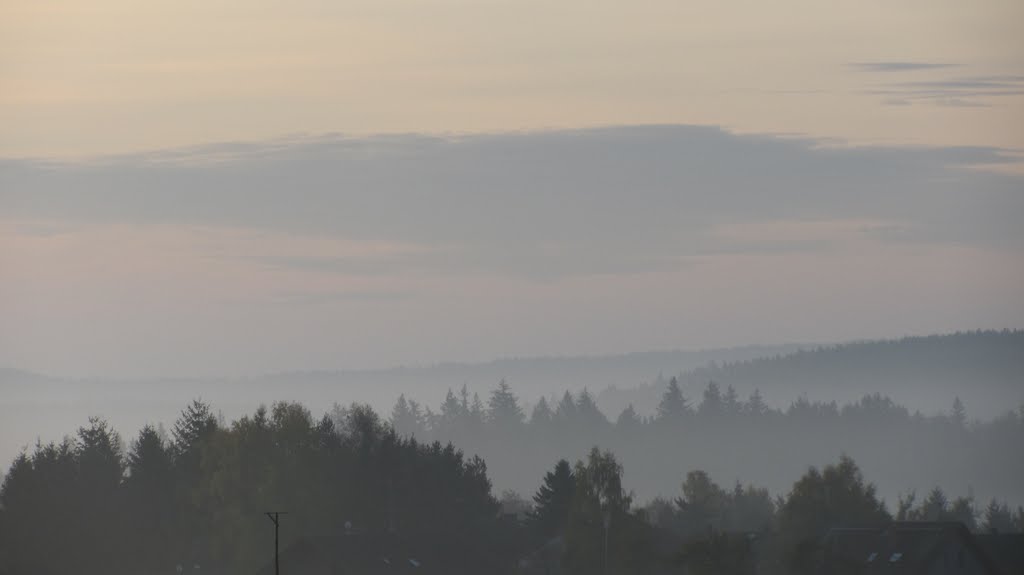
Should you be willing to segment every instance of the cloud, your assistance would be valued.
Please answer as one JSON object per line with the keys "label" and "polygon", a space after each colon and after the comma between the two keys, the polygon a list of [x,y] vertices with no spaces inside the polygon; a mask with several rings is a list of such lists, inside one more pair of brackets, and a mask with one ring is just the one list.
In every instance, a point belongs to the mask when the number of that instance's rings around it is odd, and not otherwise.
{"label": "cloud", "polygon": [[883,101],[883,103],[888,106],[908,106],[913,105],[911,101],[904,98],[889,98]]}
{"label": "cloud", "polygon": [[991,107],[991,105],[980,101],[953,97],[948,97],[946,98],[936,98],[933,100],[936,105],[949,107],[966,108],[980,108]]}
{"label": "cloud", "polygon": [[349,290],[339,290],[335,291],[292,291],[275,293],[271,299],[272,303],[295,306],[315,306],[334,305],[352,303],[364,304],[370,302],[377,302],[386,303],[409,299],[413,295],[408,292],[396,291],[374,290],[357,291]]}
{"label": "cloud", "polygon": [[867,72],[902,72],[928,70],[941,69],[954,67],[957,65],[950,63],[922,62],[916,61],[877,61],[875,62],[853,62],[848,65],[852,67]]}
{"label": "cloud", "polygon": [[361,246],[400,246],[365,256],[341,251],[246,252],[241,255],[261,265],[312,273],[364,275],[488,273],[546,279],[572,275],[634,274],[678,268],[705,254],[830,249],[836,242],[815,237],[734,241],[717,234],[725,226],[777,222],[906,221],[915,241],[947,241],[1020,246],[1024,241],[1017,222],[1024,213],[1024,178],[962,167],[1012,163],[1015,159],[1001,149],[978,147],[915,148],[823,146],[811,139],[733,134],[709,126],[629,126],[596,129],[474,135],[427,135],[294,137],[259,143],[235,143],[73,163],[7,159],[0,161],[0,200],[5,218],[40,221],[227,227],[335,239]]}
{"label": "cloud", "polygon": [[918,103],[952,107],[986,107],[991,106],[992,99],[1024,95],[1024,75],[998,75],[996,76],[959,76],[937,79],[889,82],[883,84],[878,88],[867,90],[866,93],[885,97],[883,102],[887,105],[910,105]]}

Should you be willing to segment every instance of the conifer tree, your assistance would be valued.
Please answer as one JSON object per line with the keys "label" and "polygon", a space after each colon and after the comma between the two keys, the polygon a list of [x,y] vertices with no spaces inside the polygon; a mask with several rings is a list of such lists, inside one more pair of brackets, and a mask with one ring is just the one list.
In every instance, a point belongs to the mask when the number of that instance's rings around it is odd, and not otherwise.
{"label": "conifer tree", "polygon": [[529,422],[530,427],[536,429],[541,429],[546,430],[552,420],[553,414],[546,399],[542,396],[532,410]]}
{"label": "conifer tree", "polygon": [[501,380],[497,388],[493,390],[489,399],[487,416],[489,421],[498,428],[506,428],[518,426],[523,423],[524,415],[517,398],[505,380]]}
{"label": "conifer tree", "polygon": [[749,397],[745,407],[745,411],[748,415],[757,416],[761,416],[767,414],[769,410],[768,406],[765,403],[759,389],[756,388]]}
{"label": "conifer tree", "polygon": [[742,407],[737,393],[735,389],[732,385],[728,385],[724,394],[723,395],[723,409],[726,414],[732,416],[740,414]]}
{"label": "conifer tree", "polygon": [[569,391],[565,391],[556,409],[554,419],[562,425],[566,426],[570,426],[575,424],[577,420],[577,409],[576,402]]}
{"label": "conifer tree", "polygon": [[662,422],[677,422],[682,420],[689,410],[688,402],[683,395],[676,377],[672,377],[668,383],[667,388],[662,397],[657,410],[658,420]]}
{"label": "conifer tree", "polygon": [[639,417],[636,413],[632,403],[630,403],[619,415],[615,423],[616,429],[627,433],[637,428],[641,425],[641,421]]}
{"label": "conifer tree", "polygon": [[528,523],[536,536],[545,540],[560,534],[566,527],[575,488],[575,477],[568,460],[559,460],[553,470],[546,473],[541,486],[533,497],[534,508],[528,517]]}
{"label": "conifer tree", "polygon": [[724,404],[721,392],[717,383],[713,381],[709,381],[703,393],[703,398],[698,410],[702,415],[715,416],[721,415],[724,411]]}
{"label": "conifer tree", "polygon": [[964,428],[967,422],[966,408],[961,400],[957,395],[954,400],[951,413],[952,421],[959,427]]}

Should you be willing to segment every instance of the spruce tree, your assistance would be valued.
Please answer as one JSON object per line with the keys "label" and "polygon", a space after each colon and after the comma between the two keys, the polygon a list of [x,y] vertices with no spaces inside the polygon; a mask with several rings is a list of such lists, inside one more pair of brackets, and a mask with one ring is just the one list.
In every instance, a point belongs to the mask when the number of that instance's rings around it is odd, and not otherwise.
{"label": "spruce tree", "polygon": [[545,474],[542,485],[534,496],[534,510],[528,515],[528,523],[536,536],[542,540],[546,540],[562,533],[567,525],[575,488],[575,477],[571,466],[567,460],[563,459],[558,461],[554,469]]}
{"label": "spruce tree", "polygon": [[546,399],[542,396],[534,407],[528,424],[533,428],[540,429],[546,429],[551,423],[553,415]]}
{"label": "spruce tree", "polygon": [[666,422],[679,422],[689,410],[688,402],[683,395],[676,377],[672,377],[670,380],[658,406],[657,412],[659,421]]}
{"label": "spruce tree", "polygon": [[492,392],[488,402],[488,419],[497,427],[512,427],[520,425],[523,422],[524,416],[522,409],[519,405],[517,397],[513,394],[509,385],[502,379],[497,388]]}

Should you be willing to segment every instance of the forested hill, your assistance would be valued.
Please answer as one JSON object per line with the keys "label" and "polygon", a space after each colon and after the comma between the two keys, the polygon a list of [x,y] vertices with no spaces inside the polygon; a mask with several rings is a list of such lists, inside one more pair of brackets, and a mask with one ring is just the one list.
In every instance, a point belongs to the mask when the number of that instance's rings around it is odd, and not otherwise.
{"label": "forested hill", "polygon": [[[845,402],[857,400],[866,393],[879,392],[912,409],[928,413],[947,411],[957,395],[967,404],[972,417],[989,418],[1024,403],[1024,330],[965,332],[888,340],[859,342],[800,350],[790,353],[723,363],[716,362],[677,374],[685,392],[694,400],[699,400],[699,393],[709,381],[716,381],[723,389],[731,385],[744,397],[757,388],[778,407],[783,407],[802,395],[812,400]],[[664,389],[664,381],[655,381],[629,389],[607,389],[599,395],[599,403],[607,413],[616,413],[630,403],[640,412],[652,412]]]}

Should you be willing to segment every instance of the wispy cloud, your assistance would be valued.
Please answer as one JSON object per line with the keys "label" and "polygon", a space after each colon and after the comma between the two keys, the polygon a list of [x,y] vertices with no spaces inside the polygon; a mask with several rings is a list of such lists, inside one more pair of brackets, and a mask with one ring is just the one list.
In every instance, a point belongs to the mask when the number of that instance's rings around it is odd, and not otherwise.
{"label": "wispy cloud", "polygon": [[272,303],[276,303],[284,305],[305,306],[317,306],[353,303],[363,304],[369,302],[392,302],[407,299],[413,295],[409,292],[378,290],[335,290],[333,291],[299,291],[277,292],[271,298]]}
{"label": "wispy cloud", "polygon": [[891,106],[903,106],[922,104],[950,107],[989,107],[993,105],[993,99],[1024,95],[1024,75],[963,75],[921,79],[920,73],[954,67],[952,64],[941,64],[917,62],[852,63],[857,69],[867,72],[880,72],[890,77],[895,73],[907,73],[916,79],[885,82],[863,92],[883,97],[882,103]]}
{"label": "wispy cloud", "polygon": [[849,66],[859,70],[870,72],[903,72],[942,69],[955,67],[957,64],[934,62],[912,61],[875,61],[871,62],[854,62],[849,64]]}

